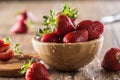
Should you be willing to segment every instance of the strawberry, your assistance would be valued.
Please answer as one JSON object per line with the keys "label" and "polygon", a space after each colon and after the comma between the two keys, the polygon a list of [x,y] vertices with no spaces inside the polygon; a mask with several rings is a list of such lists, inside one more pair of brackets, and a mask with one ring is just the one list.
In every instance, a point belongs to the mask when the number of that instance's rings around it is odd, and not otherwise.
{"label": "strawberry", "polygon": [[0,53],[4,52],[10,48],[10,45],[9,44],[5,44],[1,47],[0,48]]}
{"label": "strawberry", "polygon": [[101,64],[104,69],[110,71],[116,71],[114,72],[120,71],[120,49],[118,48],[111,48],[111,49],[107,51],[102,62],[102,64]]}
{"label": "strawberry", "polygon": [[4,44],[4,42],[1,38],[0,40],[0,46],[1,48]]}
{"label": "strawberry", "polygon": [[35,17],[34,16],[30,11],[25,10],[21,12],[20,12],[17,17],[17,20],[20,21],[24,21],[28,19],[28,17],[31,21],[35,21]]}
{"label": "strawberry", "polygon": [[57,36],[53,33],[46,33],[48,34],[44,34],[42,37],[40,41],[43,42],[58,42],[58,40]]}
{"label": "strawberry", "polygon": [[10,45],[5,43],[4,42],[1,38],[0,41],[0,53],[5,52],[8,48],[9,50]]}
{"label": "strawberry", "polygon": [[76,30],[83,30],[84,29],[88,30],[88,39],[91,40],[99,38],[101,34],[102,34],[104,30],[104,26],[101,22],[97,21],[85,20],[81,22],[77,25]]}
{"label": "strawberry", "polygon": [[71,21],[67,16],[63,15],[59,15],[57,18],[58,23],[56,28],[55,29],[55,34],[59,35],[63,35],[67,34],[67,33],[75,30],[74,27],[74,26]]}
{"label": "strawberry", "polygon": [[44,16],[44,20],[45,19],[43,23],[43,25],[48,27],[52,30],[50,31],[53,32],[57,35],[65,35],[67,33],[75,30],[74,27],[74,26],[69,17],[65,15],[61,14],[57,16],[55,16],[55,14],[51,9],[50,11],[50,16]]}
{"label": "strawberry", "polygon": [[[19,44],[15,44],[12,42],[10,38],[5,38],[3,40],[0,40],[0,59],[1,61],[7,61],[10,60],[14,56],[14,52],[17,54],[22,54],[22,52],[19,50],[19,48],[18,48]],[[1,43],[3,44],[1,45]],[[11,49],[13,49],[12,51]],[[10,49],[11,48],[11,49]],[[14,52],[13,52],[14,51]]]}
{"label": "strawberry", "polygon": [[58,14],[57,12],[57,16],[62,14],[68,16],[73,24],[75,24],[75,20],[77,19],[78,15],[77,16],[78,10],[77,12],[76,8],[72,9],[70,8],[69,4],[67,4],[65,3],[63,7],[62,12],[61,10]]}
{"label": "strawberry", "polygon": [[24,12],[19,13],[18,17],[17,15],[17,20],[20,21],[27,20],[28,16],[27,12],[28,13],[27,11],[22,11]]}
{"label": "strawberry", "polygon": [[3,40],[1,38],[0,41],[0,53],[4,52],[9,49],[10,45],[9,44],[5,44]]}
{"label": "strawberry", "polygon": [[4,49],[4,52],[0,52],[0,60],[5,61],[6,61],[10,60],[13,56],[14,55],[12,50],[8,49],[5,51]]}
{"label": "strawberry", "polygon": [[0,41],[0,60],[2,61],[6,61],[10,60],[13,56],[13,54],[12,50],[8,49],[10,48],[10,45],[5,43],[1,38]]}
{"label": "strawberry", "polygon": [[11,32],[14,33],[27,33],[28,29],[28,27],[25,22],[26,21],[21,21],[17,22],[11,29]]}
{"label": "strawberry", "polygon": [[50,73],[49,75],[48,71],[44,65],[38,62],[36,62],[32,64],[30,68],[28,68],[25,76],[26,80],[50,80]]}
{"label": "strawberry", "polygon": [[84,42],[88,40],[88,31],[86,30],[83,30],[79,31],[75,31],[67,33],[64,37],[63,40],[64,43],[71,43],[80,42]]}

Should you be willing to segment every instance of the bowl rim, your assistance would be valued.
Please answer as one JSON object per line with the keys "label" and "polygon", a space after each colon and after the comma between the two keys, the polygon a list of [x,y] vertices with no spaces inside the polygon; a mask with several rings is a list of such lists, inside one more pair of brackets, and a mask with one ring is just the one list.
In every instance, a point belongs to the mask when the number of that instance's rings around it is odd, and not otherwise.
{"label": "bowl rim", "polygon": [[101,35],[99,38],[89,41],[85,42],[81,42],[73,43],[57,43],[45,42],[41,42],[34,37],[36,37],[35,35],[32,39],[32,42],[37,42],[38,44],[42,44],[55,45],[64,45],[62,44],[66,45],[70,45],[83,44],[88,44],[98,42],[103,40],[105,38]]}

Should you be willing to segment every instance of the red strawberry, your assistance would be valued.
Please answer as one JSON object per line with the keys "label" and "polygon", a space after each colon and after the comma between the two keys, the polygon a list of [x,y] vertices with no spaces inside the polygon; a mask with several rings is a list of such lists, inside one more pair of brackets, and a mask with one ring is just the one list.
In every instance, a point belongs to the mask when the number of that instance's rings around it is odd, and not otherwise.
{"label": "red strawberry", "polygon": [[58,23],[57,27],[55,29],[55,34],[60,35],[65,35],[67,33],[75,30],[73,24],[69,18],[67,16],[63,15],[59,15],[57,19]]}
{"label": "red strawberry", "polygon": [[64,37],[63,40],[64,43],[71,43],[80,42],[84,42],[88,40],[88,31],[86,30],[83,30],[79,31],[75,31],[67,33]]}
{"label": "red strawberry", "polygon": [[27,33],[28,29],[28,27],[25,22],[26,21],[21,21],[17,22],[11,29],[11,32],[14,33]]}
{"label": "red strawberry", "polygon": [[118,48],[112,48],[108,51],[107,52],[104,57],[102,64],[102,66],[105,70],[112,71],[120,71],[120,49]]}
{"label": "red strawberry", "polygon": [[5,44],[4,41],[0,39],[0,53],[4,52],[10,48],[10,45],[9,44]]}
{"label": "red strawberry", "polygon": [[85,20],[81,22],[77,25],[76,30],[81,30],[85,29],[88,30],[88,36],[89,40],[91,40],[99,38],[101,34],[102,34],[104,30],[104,26],[101,22],[97,21]]}
{"label": "red strawberry", "polygon": [[[12,50],[8,49],[6,51],[2,52],[0,52],[0,60],[5,61],[6,61],[10,60],[13,56],[14,54]],[[3,48],[4,48],[4,47],[3,46]]]}
{"label": "red strawberry", "polygon": [[8,61],[9,60],[13,57],[13,53],[10,49],[9,50],[10,46],[9,44],[5,44],[3,40],[0,39],[0,60],[4,61]]}
{"label": "red strawberry", "polygon": [[46,33],[48,34],[44,34],[41,39],[42,42],[58,42],[58,40],[57,36],[53,33]]}
{"label": "red strawberry", "polygon": [[0,39],[0,47],[3,47],[4,43],[4,41]]}
{"label": "red strawberry", "polygon": [[28,69],[26,73],[26,78],[25,76],[26,80],[50,80],[50,76],[48,72],[48,71],[44,65],[38,62],[34,62],[36,63],[33,63],[29,69]]}
{"label": "red strawberry", "polygon": [[65,3],[63,6],[62,12],[61,10],[58,14],[57,12],[57,16],[62,14],[68,16],[73,24],[75,24],[75,20],[77,19],[78,15],[77,16],[78,11],[75,9],[77,8],[71,9],[70,5]]}
{"label": "red strawberry", "polygon": [[25,11],[21,13],[17,16],[17,20],[20,21],[27,20],[28,16],[28,12],[26,11]]}
{"label": "red strawberry", "polygon": [[[66,16],[68,16],[73,24],[75,24],[75,22],[76,18],[70,18],[66,13]],[[57,16],[62,15],[62,12],[58,12],[60,13],[57,13]]]}

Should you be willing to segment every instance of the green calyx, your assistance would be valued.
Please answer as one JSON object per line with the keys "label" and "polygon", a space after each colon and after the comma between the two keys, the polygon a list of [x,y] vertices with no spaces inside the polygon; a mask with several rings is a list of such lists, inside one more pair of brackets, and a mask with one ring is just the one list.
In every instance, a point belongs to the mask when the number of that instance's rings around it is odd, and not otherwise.
{"label": "green calyx", "polygon": [[28,60],[28,63],[24,63],[21,68],[20,74],[24,74],[26,72],[28,68],[30,68],[31,65],[33,61],[33,57],[31,60]]}
{"label": "green calyx", "polygon": [[13,42],[10,37],[6,37],[8,38],[4,38],[3,40],[6,44],[10,44],[10,45],[13,50],[17,55],[21,55],[21,57],[23,53],[22,52],[18,47],[21,45],[19,44],[17,44],[13,43]]}
{"label": "green calyx", "polygon": [[118,61],[120,64],[120,55],[118,55]]}
{"label": "green calyx", "polygon": [[32,20],[29,18],[27,18],[26,23],[27,27],[32,28],[34,28],[34,24]]}
{"label": "green calyx", "polygon": [[63,11],[62,9],[61,14],[67,15],[68,17],[73,18],[77,18],[78,16],[77,12],[78,13],[79,12],[75,9],[77,8],[71,9],[69,5],[70,4],[65,3],[63,7]]}
{"label": "green calyx", "polygon": [[51,31],[49,27],[47,27],[42,29],[40,28],[39,28],[37,33],[36,36],[40,37],[40,38],[45,34],[52,32]]}
{"label": "green calyx", "polygon": [[51,9],[50,12],[50,16],[43,16],[44,20],[43,25],[49,27],[52,31],[55,25],[56,27],[57,25],[57,19],[55,14]]}
{"label": "green calyx", "polygon": [[39,28],[38,32],[37,32],[36,36],[42,37],[43,35],[54,31],[55,26],[57,26],[57,19],[55,14],[51,9],[50,12],[50,16],[43,16],[44,20],[45,21],[41,24],[46,27],[42,28]]}

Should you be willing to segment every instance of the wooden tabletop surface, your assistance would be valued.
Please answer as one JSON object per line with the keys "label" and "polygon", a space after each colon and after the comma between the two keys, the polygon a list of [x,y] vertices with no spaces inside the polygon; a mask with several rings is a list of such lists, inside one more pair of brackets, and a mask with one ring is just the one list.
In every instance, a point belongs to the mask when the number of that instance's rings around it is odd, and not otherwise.
{"label": "wooden tabletop surface", "polygon": [[[64,1],[60,1],[56,0],[57,1],[30,1],[25,2],[25,1],[20,2],[14,1],[10,2],[0,2],[0,38],[3,38],[7,36],[11,36],[12,39],[16,42],[20,43],[21,45],[20,49],[21,48],[25,53],[35,53],[35,52],[32,46],[31,39],[34,35],[37,30],[37,28],[41,26],[40,23],[41,23],[43,19],[42,18],[43,15],[47,15],[49,14],[49,10],[52,9],[55,11],[61,10],[60,9],[61,5],[65,2]],[[119,37],[120,31],[120,22],[116,22],[118,23],[114,23],[105,25],[105,31],[103,35],[104,37],[104,43],[101,51],[91,63],[83,68],[76,72],[62,72],[54,70],[50,70],[51,78],[51,80],[120,80],[120,75],[119,71],[118,73],[107,72],[103,70],[101,66],[101,62],[106,51],[112,47],[120,47],[120,35]],[[79,11],[79,18],[77,22],[78,22],[81,20],[88,19],[97,20],[102,17],[104,16],[111,15],[115,13],[120,12],[120,2],[118,1],[99,1],[95,0],[79,1],[74,1],[70,0],[72,1],[65,1],[71,4],[71,6],[77,8]],[[10,34],[10,28],[16,21],[16,12],[24,9],[32,11],[35,16],[37,20],[37,27],[31,30],[27,34],[15,35]],[[0,77],[0,80],[25,80],[23,76],[23,78],[12,78]],[[86,57],[87,59],[87,56]]]}

